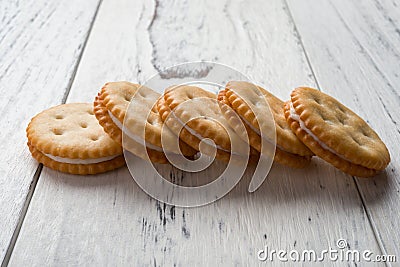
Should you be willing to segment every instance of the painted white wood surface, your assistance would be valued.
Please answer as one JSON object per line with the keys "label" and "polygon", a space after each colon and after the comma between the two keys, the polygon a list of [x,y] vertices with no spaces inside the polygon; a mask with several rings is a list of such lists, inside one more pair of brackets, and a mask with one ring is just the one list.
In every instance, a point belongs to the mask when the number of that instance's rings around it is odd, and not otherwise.
{"label": "painted white wood surface", "polygon": [[[87,177],[65,175],[45,168],[42,173],[10,261],[10,266],[33,265],[133,265],[140,266],[235,265],[258,265],[256,252],[267,244],[270,249],[324,249],[335,246],[337,238],[345,238],[352,249],[370,249],[376,253],[380,251],[352,177],[348,176],[316,159],[307,170],[294,170],[276,165],[264,185],[254,194],[247,193],[248,176],[226,197],[214,204],[199,208],[186,209],[167,206],[151,199],[134,183],[126,168],[105,174]],[[292,88],[298,85],[316,85],[285,3],[277,0],[266,3],[262,1],[241,2],[237,1],[220,2],[206,1],[200,3],[184,2],[160,3],[105,0],[102,4],[67,101],[91,101],[104,82],[123,79],[142,82],[157,70],[179,62],[203,59],[216,61],[230,65],[244,72],[282,98],[287,98]]]}
{"label": "painted white wood surface", "polygon": [[0,261],[2,261],[20,217],[24,213],[23,208],[25,199],[31,190],[31,183],[38,166],[37,162],[32,159],[26,145],[25,129],[31,117],[49,106],[61,103],[65,92],[69,85],[82,50],[92,19],[98,4],[97,0],[83,1],[50,1],[37,0],[33,1],[0,1],[0,103],[2,115],[0,119],[0,150],[2,154],[0,165]]}
{"label": "painted white wood surface", "polygon": [[389,254],[400,255],[400,227],[398,222],[400,215],[399,203],[400,199],[400,150],[400,122],[399,57],[400,38],[399,31],[400,8],[390,1],[351,1],[336,1],[334,5],[328,1],[309,1],[305,4],[290,0],[290,8],[293,14],[295,22],[302,38],[316,76],[322,90],[336,97],[348,106],[359,113],[377,132],[388,146],[392,160],[385,172],[372,179],[356,179],[358,184],[374,229],[379,240],[382,244],[383,251]]}
{"label": "painted white wood surface", "polygon": [[330,1],[335,14],[349,30],[362,46],[365,54],[370,57],[371,63],[370,65],[375,67],[384,79],[393,86],[400,84],[400,5],[394,1],[379,1],[370,0],[366,1]]}

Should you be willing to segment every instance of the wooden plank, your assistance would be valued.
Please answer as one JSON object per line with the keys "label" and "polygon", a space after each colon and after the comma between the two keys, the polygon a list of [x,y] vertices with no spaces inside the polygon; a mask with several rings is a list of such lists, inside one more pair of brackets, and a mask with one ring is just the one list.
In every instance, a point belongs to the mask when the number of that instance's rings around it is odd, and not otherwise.
{"label": "wooden plank", "polygon": [[348,28],[361,45],[364,52],[371,59],[371,65],[375,67],[377,71],[381,72],[381,76],[392,85],[400,84],[400,70],[399,66],[400,58],[400,5],[390,1],[377,1],[370,0],[366,1],[331,1],[333,10],[342,22],[344,26]]}
{"label": "wooden plank", "polygon": [[[44,169],[33,198],[11,259],[11,265],[108,265],[161,266],[216,265],[258,265],[257,252],[266,245],[271,249],[311,249],[320,250],[335,246],[336,239],[345,238],[352,249],[367,249],[380,252],[353,179],[316,159],[307,170],[294,170],[275,165],[268,179],[259,190],[252,194],[247,192],[249,173],[228,196],[213,204],[198,208],[179,208],[161,204],[147,196],[133,181],[126,168],[105,174],[88,177],[71,176]],[[196,60],[215,60],[232,66],[244,72],[279,96],[286,99],[293,87],[300,84],[315,86],[312,74],[285,4],[281,1],[253,1],[245,3],[238,1],[221,2],[217,1],[156,3],[121,0],[115,1],[105,0],[102,5],[67,101],[91,101],[104,82],[123,79],[141,82],[158,70],[178,62]]]}
{"label": "wooden plank", "polygon": [[38,167],[37,162],[33,160],[26,145],[25,128],[33,115],[50,106],[61,103],[73,75],[92,20],[98,4],[98,0],[92,0],[81,3],[77,1],[53,1],[38,0],[34,1],[0,1],[0,81],[1,95],[0,102],[1,110],[3,115],[0,120],[0,126],[2,130],[0,133],[2,157],[0,164],[0,212],[1,216],[0,225],[0,261],[4,257],[19,218],[24,215],[22,210],[29,191],[34,174]]}
{"label": "wooden plank", "polygon": [[[400,161],[398,157],[400,150],[398,144],[400,140],[400,124],[398,78],[398,50],[400,39],[394,33],[398,31],[398,16],[391,18],[389,13],[394,14],[396,9],[387,10],[374,9],[374,5],[382,3],[366,1],[359,2],[355,1],[349,1],[335,2],[335,7],[329,1],[312,1],[300,4],[296,1],[289,1],[293,16],[300,33],[304,40],[304,45],[322,90],[331,94],[356,111],[375,129],[387,145],[392,157],[392,161],[384,173],[373,179],[357,179],[357,183],[362,194],[372,225],[385,253],[400,255],[400,228],[397,222],[400,215],[400,209],[398,204],[400,199]],[[393,22],[390,26],[387,21]],[[303,16],[306,11],[308,16]]]}

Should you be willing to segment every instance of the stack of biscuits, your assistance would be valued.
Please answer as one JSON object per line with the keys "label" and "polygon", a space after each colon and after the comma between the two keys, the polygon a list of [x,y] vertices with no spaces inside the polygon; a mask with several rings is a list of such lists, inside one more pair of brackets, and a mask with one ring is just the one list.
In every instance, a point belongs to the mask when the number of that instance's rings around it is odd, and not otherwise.
{"label": "stack of biscuits", "polygon": [[94,104],[84,103],[63,104],[41,112],[32,119],[27,128],[28,146],[34,158],[45,166],[62,172],[85,175],[109,171],[125,165],[122,147],[141,158],[162,164],[169,163],[168,155],[181,155],[190,160],[198,157],[199,152],[213,156],[218,160],[228,162],[233,156],[238,154],[233,144],[245,141],[247,158],[251,162],[265,155],[266,148],[273,146],[273,158],[275,162],[295,168],[303,168],[310,164],[312,156],[317,156],[346,173],[360,177],[370,177],[384,169],[390,163],[390,155],[385,145],[376,133],[359,116],[332,97],[312,88],[300,87],[293,90],[288,101],[284,102],[263,88],[244,81],[230,81],[217,95],[196,86],[183,85],[166,88],[162,95],[149,88],[128,82],[111,82],[104,85],[94,100]]}

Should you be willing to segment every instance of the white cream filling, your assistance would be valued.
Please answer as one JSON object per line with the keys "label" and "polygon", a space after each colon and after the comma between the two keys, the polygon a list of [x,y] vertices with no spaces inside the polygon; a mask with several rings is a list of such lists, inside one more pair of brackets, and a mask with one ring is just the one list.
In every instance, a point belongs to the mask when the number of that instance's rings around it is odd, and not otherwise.
{"label": "white cream filling", "polygon": [[150,149],[158,151],[163,152],[163,150],[162,148],[149,143],[144,140],[140,137],[131,133],[131,132],[124,127],[123,126],[121,122],[109,111],[108,112],[108,113],[114,124],[116,124],[119,129],[130,138],[140,144],[143,144]]}
{"label": "white cream filling", "polygon": [[44,155],[53,160],[61,163],[76,164],[94,164],[103,162],[111,160],[119,156],[121,155],[114,155],[105,157],[89,159],[75,159],[67,158],[56,156],[54,156],[50,154],[45,154],[44,152]]}
{"label": "white cream filling", "polygon": [[339,154],[324,143],[315,135],[309,130],[296,112],[294,108],[292,103],[290,103],[290,118],[291,118],[296,121],[299,122],[300,128],[303,130],[315,140],[321,147],[339,157],[347,161],[349,161],[347,159],[340,155]]}

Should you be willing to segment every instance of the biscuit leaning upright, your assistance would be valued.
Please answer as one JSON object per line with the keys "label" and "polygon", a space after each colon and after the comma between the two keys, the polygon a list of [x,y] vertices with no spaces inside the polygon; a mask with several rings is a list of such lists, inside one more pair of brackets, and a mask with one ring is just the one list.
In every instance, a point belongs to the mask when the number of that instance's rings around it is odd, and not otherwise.
{"label": "biscuit leaning upright", "polygon": [[[200,144],[202,140],[210,139],[214,141],[216,146],[216,158],[228,162],[230,159],[232,150],[231,146],[232,142],[239,142],[238,137],[230,127],[220,110],[215,94],[195,86],[183,86],[173,86],[166,89],[164,97],[159,99],[157,106],[161,117],[168,127],[185,142],[197,150],[200,150]],[[204,154],[209,154],[206,150]],[[250,151],[254,154],[257,152]]]}
{"label": "biscuit leaning upright", "polygon": [[[250,145],[260,152],[262,151],[261,143],[268,146],[273,138],[269,135],[271,131],[276,130],[276,148],[274,157],[274,161],[291,167],[300,168],[304,167],[308,165],[313,154],[296,136],[291,130],[285,119],[283,107],[284,102],[261,87],[255,85],[248,82],[240,81],[232,81],[227,83],[225,90],[220,91],[218,97],[219,102],[232,108],[240,117],[246,127]],[[228,109],[221,108],[228,121],[232,122]],[[273,119],[268,117],[270,109]],[[264,130],[261,137],[261,126]],[[270,123],[274,123],[275,127],[271,127]],[[235,129],[235,125],[230,124]]]}
{"label": "biscuit leaning upright", "polygon": [[[161,141],[161,132],[166,143],[177,137],[166,127],[163,127],[163,123],[155,106],[160,94],[146,87],[127,82],[111,82],[104,85],[94,102],[94,111],[97,119],[107,133],[116,141],[122,144],[122,138],[123,132],[125,133],[124,148],[136,155],[144,159],[150,159],[150,161],[157,163],[169,163],[164,153],[177,154],[182,154],[189,157],[194,155],[198,152],[183,142],[179,142],[179,148],[171,151],[164,151]],[[122,125],[126,119],[124,127]]]}
{"label": "biscuit leaning upright", "polygon": [[122,144],[122,125],[126,114],[126,110],[128,106],[130,101],[140,86],[139,84],[130,83],[130,82],[121,81],[119,82],[112,82],[106,83],[96,97],[94,103],[94,113],[100,124],[103,128],[106,133],[110,135],[110,137],[120,144]]}
{"label": "biscuit leaning upright", "polygon": [[56,106],[40,113],[33,118],[26,129],[28,141],[28,145],[33,157],[42,164],[50,168],[63,172],[80,175],[102,173],[123,166],[125,163],[122,153],[122,149],[120,145],[111,139],[103,130],[94,116],[92,105],[88,103],[75,103]]}
{"label": "biscuit leaning upright", "polygon": [[374,175],[385,168],[390,163],[390,156],[386,147],[374,130],[371,129],[365,121],[352,111],[332,97],[312,88],[300,87],[292,91],[291,96],[291,100],[285,104],[285,116],[289,125],[293,131],[305,145],[318,156],[344,172],[354,176],[367,177]]}

